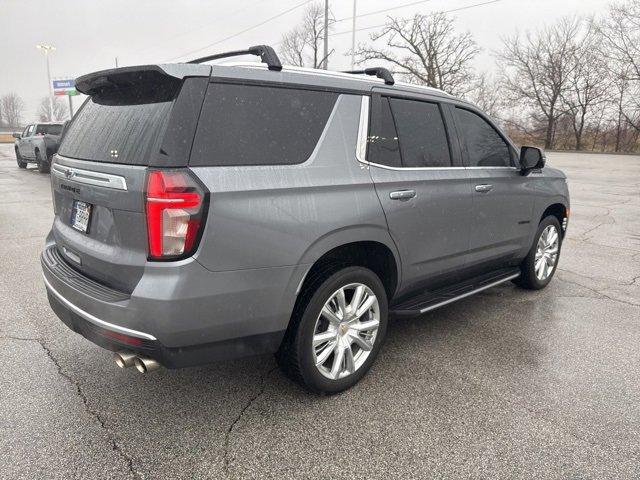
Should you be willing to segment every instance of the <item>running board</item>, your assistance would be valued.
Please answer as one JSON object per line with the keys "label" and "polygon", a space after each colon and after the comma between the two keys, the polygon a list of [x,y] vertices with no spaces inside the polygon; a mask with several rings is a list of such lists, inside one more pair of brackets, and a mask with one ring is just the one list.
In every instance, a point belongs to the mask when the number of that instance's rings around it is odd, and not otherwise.
{"label": "running board", "polygon": [[389,313],[398,316],[415,316],[449,304],[516,278],[520,275],[520,269],[514,267],[483,275],[458,284],[437,290],[420,292],[416,295],[391,305]]}

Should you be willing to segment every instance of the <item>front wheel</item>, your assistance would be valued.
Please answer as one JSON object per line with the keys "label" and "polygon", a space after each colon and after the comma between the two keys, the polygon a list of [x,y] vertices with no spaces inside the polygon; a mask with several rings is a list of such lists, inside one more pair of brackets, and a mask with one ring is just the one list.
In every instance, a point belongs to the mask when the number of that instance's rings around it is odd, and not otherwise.
{"label": "front wheel", "polygon": [[521,275],[515,282],[523,288],[537,290],[546,287],[551,280],[556,270],[561,248],[562,240],[560,223],[555,216],[548,216],[540,222],[538,229],[534,238],[534,243],[529,253],[521,265]]}
{"label": "front wheel", "polygon": [[382,345],[386,333],[388,306],[385,289],[377,275],[370,270],[362,267],[346,267],[326,278],[314,281],[303,291],[292,316],[290,327],[276,356],[279,365],[287,375],[313,392],[322,393],[336,393],[352,387],[368,372]]}

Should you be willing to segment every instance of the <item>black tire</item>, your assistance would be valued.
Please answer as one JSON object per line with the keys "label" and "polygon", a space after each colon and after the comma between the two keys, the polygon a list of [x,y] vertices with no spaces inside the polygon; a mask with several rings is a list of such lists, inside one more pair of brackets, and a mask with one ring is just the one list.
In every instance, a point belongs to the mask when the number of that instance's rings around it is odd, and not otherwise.
{"label": "black tire", "polygon": [[[286,375],[310,391],[317,393],[335,394],[353,386],[366,374],[373,363],[385,339],[388,313],[388,302],[385,289],[378,276],[366,267],[351,266],[340,269],[333,274],[317,276],[301,293],[293,312],[288,331],[276,356],[277,363]],[[315,364],[312,342],[317,320],[323,307],[327,301],[338,289],[353,283],[360,283],[368,287],[378,299],[380,321],[372,349],[363,364],[349,375],[339,379],[330,379],[321,374]]]}
{"label": "black tire", "polygon": [[[560,223],[555,216],[547,216],[540,222],[529,253],[520,266],[521,274],[514,282],[523,289],[537,290],[545,288],[549,283],[555,274],[560,257],[562,244],[562,233]],[[542,233],[549,225],[554,225],[559,235],[558,252],[555,264],[549,276],[543,280],[538,279],[535,270],[535,260],[537,245]]]}
{"label": "black tire", "polygon": [[50,162],[46,159],[46,155],[44,159],[38,149],[37,151],[36,149],[35,154],[37,162],[37,167],[39,172],[44,174],[45,173],[49,173],[50,171]]}
{"label": "black tire", "polygon": [[15,148],[16,159],[18,167],[22,169],[26,169],[27,165],[27,162],[23,161],[21,156],[17,148]]}

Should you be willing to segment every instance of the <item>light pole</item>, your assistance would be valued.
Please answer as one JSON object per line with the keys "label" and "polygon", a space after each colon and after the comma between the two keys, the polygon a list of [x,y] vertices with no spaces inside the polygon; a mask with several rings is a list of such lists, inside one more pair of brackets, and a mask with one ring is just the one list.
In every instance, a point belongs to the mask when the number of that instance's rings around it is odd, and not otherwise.
{"label": "light pole", "polygon": [[49,103],[50,111],[49,116],[50,116],[49,120],[53,120],[53,100],[52,85],[50,71],[49,53],[55,50],[54,46],[46,44],[39,44],[35,46],[44,52],[46,60],[47,72],[48,85],[49,99]]}

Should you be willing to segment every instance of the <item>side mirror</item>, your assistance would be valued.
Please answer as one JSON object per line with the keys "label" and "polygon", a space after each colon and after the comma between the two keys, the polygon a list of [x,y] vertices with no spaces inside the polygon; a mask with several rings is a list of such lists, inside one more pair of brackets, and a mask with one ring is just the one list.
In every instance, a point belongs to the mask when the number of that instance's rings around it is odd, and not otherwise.
{"label": "side mirror", "polygon": [[537,169],[541,169],[545,166],[546,158],[544,151],[540,148],[528,146],[522,146],[520,152],[520,164],[522,172],[526,175],[532,170]]}
{"label": "side mirror", "polygon": [[22,136],[23,135],[19,132],[13,132],[12,134],[13,138],[20,139]]}

